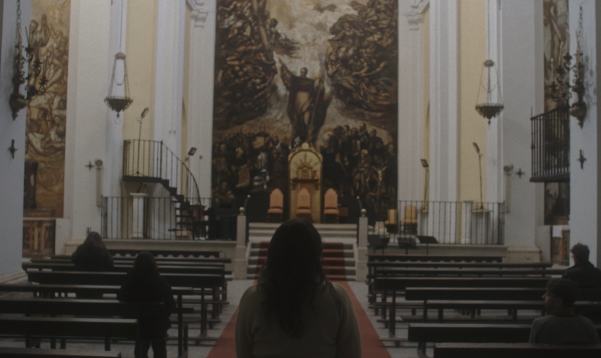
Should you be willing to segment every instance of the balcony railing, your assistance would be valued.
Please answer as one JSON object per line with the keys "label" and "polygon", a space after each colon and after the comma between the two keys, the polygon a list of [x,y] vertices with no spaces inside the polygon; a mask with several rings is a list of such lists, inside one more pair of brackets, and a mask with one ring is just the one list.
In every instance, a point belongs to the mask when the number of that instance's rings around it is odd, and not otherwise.
{"label": "balcony railing", "polygon": [[570,117],[567,109],[556,109],[531,118],[532,152],[532,175],[530,179],[531,182],[565,182],[569,181],[570,166],[569,160],[570,148]]}
{"label": "balcony railing", "polygon": [[194,225],[188,225],[189,229],[182,229],[178,223],[177,212],[178,202],[171,197],[146,197],[142,198],[126,197],[103,197],[101,217],[101,236],[106,239],[143,239],[166,240],[236,240],[236,216],[238,211],[233,204],[231,205],[208,198],[199,198],[199,207],[201,211],[194,216],[200,220],[195,221]]}
{"label": "balcony railing", "polygon": [[504,239],[505,203],[495,203],[467,201],[457,202],[427,201],[414,201],[400,200],[398,204],[398,209],[389,209],[387,213],[380,215],[371,230],[370,234],[381,234],[385,232],[390,236],[402,239],[411,238],[418,238],[418,236],[430,236],[435,238],[439,244],[468,245],[504,245]]}

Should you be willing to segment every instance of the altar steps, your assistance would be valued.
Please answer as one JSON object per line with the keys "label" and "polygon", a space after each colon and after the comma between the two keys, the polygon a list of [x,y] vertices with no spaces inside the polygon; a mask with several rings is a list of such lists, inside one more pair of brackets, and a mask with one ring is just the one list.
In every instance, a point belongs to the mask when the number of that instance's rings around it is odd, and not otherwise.
{"label": "altar steps", "polygon": [[[324,242],[324,267],[328,279],[332,281],[341,280],[355,280],[355,262],[353,245],[336,242]],[[252,279],[257,279],[263,263],[265,262],[267,253],[268,241],[262,242],[253,242],[251,247],[247,272],[247,278]]]}

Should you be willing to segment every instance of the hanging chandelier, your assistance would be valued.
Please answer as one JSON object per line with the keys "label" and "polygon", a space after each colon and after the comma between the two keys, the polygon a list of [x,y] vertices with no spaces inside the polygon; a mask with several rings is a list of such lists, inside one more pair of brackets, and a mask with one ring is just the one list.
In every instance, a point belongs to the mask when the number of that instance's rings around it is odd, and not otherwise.
{"label": "hanging chandelier", "polygon": [[[475,109],[480,115],[488,120],[488,126],[491,122],[491,119],[495,117],[503,110],[504,106],[502,103],[502,96],[500,88],[498,72],[494,68],[495,64],[494,61],[489,58],[483,64],[481,72],[480,83]],[[491,55],[490,46],[491,42],[490,35],[490,11],[487,11],[487,54]],[[486,99],[480,103],[480,92],[482,89],[486,90]],[[496,87],[498,91],[498,102],[493,102],[493,93]],[[487,81],[485,85],[483,82],[483,77],[485,69],[487,74]],[[492,75],[495,74],[496,84],[493,85],[493,80]]]}
{"label": "hanging chandelier", "polygon": [[[484,62],[481,77],[480,86],[478,92],[478,99],[480,99],[480,89],[485,87],[486,91],[486,102],[481,103],[477,103],[475,107],[478,113],[483,117],[488,119],[488,123],[490,126],[491,119],[495,117],[503,110],[504,106],[502,103],[502,100],[496,103],[492,101],[492,97],[493,93],[495,87],[498,89],[498,95],[501,100],[501,93],[500,88],[498,82],[498,75],[496,86],[492,85],[491,73],[493,69],[494,65],[494,61],[489,59]],[[487,74],[487,82],[485,86],[482,81],[483,73],[486,68]]]}
{"label": "hanging chandelier", "polygon": [[[120,52],[115,55],[115,57],[111,79],[111,83],[109,85],[109,91],[108,95],[104,100],[111,109],[117,113],[117,117],[119,117],[119,113],[128,108],[133,101],[129,93],[129,89],[127,71],[126,63],[125,61],[126,57],[124,53]],[[120,82],[115,80],[117,65],[122,62],[123,72],[123,77]],[[122,94],[120,95],[116,95],[118,89]]]}
{"label": "hanging chandelier", "polygon": [[[117,118],[119,114],[130,106],[133,100],[130,96],[126,60],[126,55],[120,50],[115,56],[108,95],[104,100],[107,105],[114,111],[117,112]],[[123,17],[124,13],[123,6],[123,0],[121,3],[121,11],[120,20],[121,24],[120,29],[120,38],[119,48],[122,49],[123,29]],[[122,72],[123,72],[121,81],[116,80],[117,68],[122,68]]]}

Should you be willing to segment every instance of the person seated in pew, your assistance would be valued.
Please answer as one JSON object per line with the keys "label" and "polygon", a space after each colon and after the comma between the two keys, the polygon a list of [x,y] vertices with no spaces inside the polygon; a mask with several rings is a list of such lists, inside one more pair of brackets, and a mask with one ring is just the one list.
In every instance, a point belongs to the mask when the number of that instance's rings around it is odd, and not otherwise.
{"label": "person seated in pew", "polygon": [[151,344],[155,358],[162,358],[167,357],[166,348],[166,344],[168,336],[167,331],[171,326],[169,317],[174,309],[175,305],[171,287],[164,278],[160,276],[157,265],[151,253],[144,251],[138,254],[134,263],[133,269],[128,272],[125,283],[122,285],[117,297],[120,301],[129,302],[162,302],[165,306],[165,315],[159,318],[151,317],[146,317],[138,318],[140,337],[135,346],[135,357],[140,358],[147,358],[149,349]]}
{"label": "person seated in pew", "polygon": [[[112,271],[114,265],[113,258],[106,248],[100,235],[96,232],[90,232],[84,242],[77,247],[76,251],[72,254],[71,259],[77,271],[86,271],[97,272]],[[77,298],[92,299],[98,299],[103,297],[102,293],[98,294],[94,293],[77,293]]]}
{"label": "person seated in pew", "polygon": [[280,226],[273,235],[267,251],[267,258],[262,267],[258,284],[247,289],[240,302],[235,331],[236,352],[238,358],[283,357],[310,357],[314,358],[329,357],[361,358],[361,345],[359,329],[352,302],[343,286],[328,281],[323,268],[323,247],[320,235],[309,221],[302,219],[291,219]]}
{"label": "person seated in pew", "polygon": [[84,242],[77,247],[76,251],[72,254],[71,259],[77,271],[90,271],[94,272],[111,271],[114,265],[113,259],[106,247],[100,235],[96,232],[90,232]]}
{"label": "person seated in pew", "polygon": [[574,265],[565,270],[562,277],[565,279],[569,279],[577,283],[580,289],[601,289],[601,271],[592,264],[589,260],[590,251],[587,245],[580,243],[578,243],[571,248],[572,258],[574,262]]}
{"label": "person seated in pew", "polygon": [[599,344],[599,337],[593,323],[590,319],[579,315],[574,312],[573,304],[576,300],[578,292],[578,287],[576,283],[567,279],[553,278],[547,284],[547,288],[546,292],[543,296],[549,315],[535,319],[531,329],[529,343],[550,344]]}

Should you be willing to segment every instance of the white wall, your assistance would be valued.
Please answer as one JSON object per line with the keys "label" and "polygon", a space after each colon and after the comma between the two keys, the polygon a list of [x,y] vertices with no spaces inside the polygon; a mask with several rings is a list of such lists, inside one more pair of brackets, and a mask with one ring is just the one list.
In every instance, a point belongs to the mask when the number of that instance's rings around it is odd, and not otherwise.
{"label": "white wall", "polygon": [[[582,52],[588,60],[585,64],[585,86],[586,90],[584,101],[589,109],[581,129],[575,117],[571,117],[570,128],[570,141],[571,145],[570,162],[570,246],[580,242],[589,246],[591,252],[590,261],[598,265],[601,261],[600,228],[601,212],[599,208],[601,191],[601,181],[599,175],[599,164],[601,147],[598,142],[601,128],[598,123],[601,115],[597,107],[597,100],[598,84],[600,80],[600,68],[596,57],[601,45],[600,24],[596,22],[595,16],[600,19],[601,10],[599,5],[596,1],[574,0],[569,0],[570,47],[570,53],[574,58],[572,64],[575,64],[575,58],[577,42],[576,33],[578,27],[581,5],[583,10],[583,43]],[[580,149],[586,159],[582,168],[577,160],[580,155]],[[570,103],[574,104],[578,97],[574,94]],[[573,84],[574,74],[570,72],[570,80]]]}
{"label": "white wall", "polygon": [[84,166],[97,158],[105,161],[108,108],[103,100],[107,96],[110,71],[109,59],[115,55],[109,53],[111,16],[111,2],[102,0],[73,0],[71,4],[68,98],[65,179],[65,219],[70,221],[71,232],[64,231],[64,235],[77,239],[84,239],[87,226],[96,231],[100,231],[100,208],[96,205],[97,169],[90,170]]}
{"label": "white wall", "polygon": [[[15,52],[17,19],[17,0],[0,0],[0,7],[2,22],[0,27],[2,36],[0,55],[1,62],[0,69],[0,125],[0,204],[0,264],[0,275],[21,270],[23,222],[23,207],[25,146],[25,109],[21,110],[14,122],[8,100],[13,91],[12,78],[14,74],[13,65],[13,60]],[[30,23],[31,0],[21,0],[21,15],[23,43],[26,45],[25,27]],[[8,149],[14,139],[17,150],[13,159]],[[21,86],[21,93],[25,95],[24,86]],[[26,66],[22,66],[25,71]]]}
{"label": "white wall", "polygon": [[536,113],[543,113],[543,89],[542,76],[543,66],[542,31],[537,30],[542,28],[542,1],[532,0],[502,0],[500,10],[500,57],[502,62],[501,89],[505,106],[502,117],[501,130],[502,150],[498,164],[501,169],[505,165],[513,164],[515,173],[520,169],[527,174],[521,176],[513,175],[509,189],[511,193],[511,205],[510,212],[506,214],[505,231],[505,244],[509,246],[534,246],[537,224],[542,216],[543,205],[537,192],[541,190],[541,184],[529,183],[531,172],[531,142],[530,115],[532,110]]}

